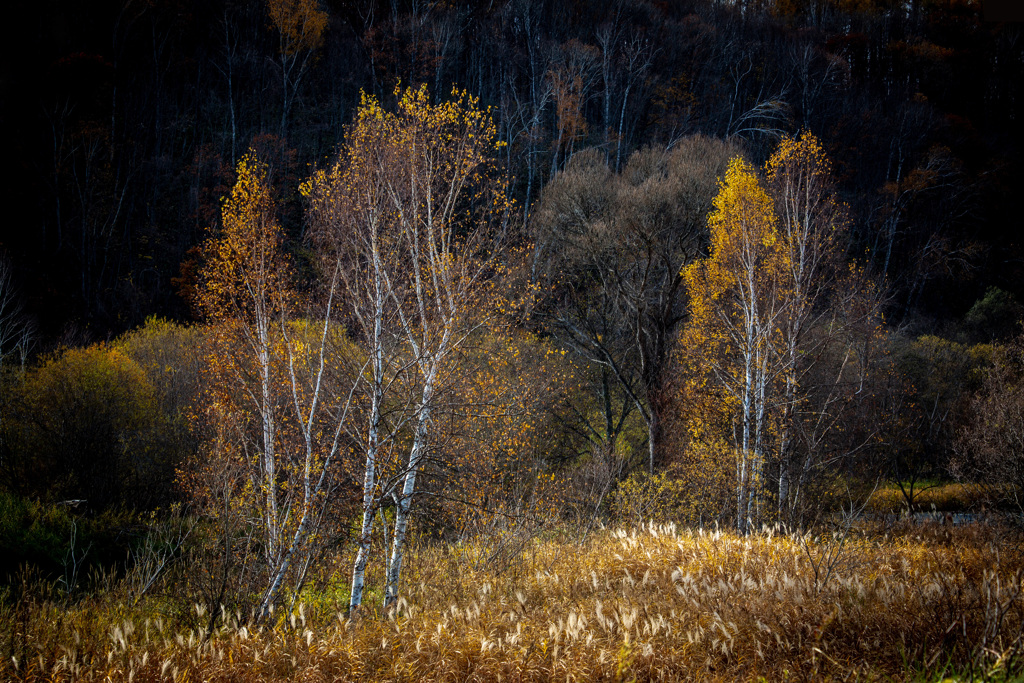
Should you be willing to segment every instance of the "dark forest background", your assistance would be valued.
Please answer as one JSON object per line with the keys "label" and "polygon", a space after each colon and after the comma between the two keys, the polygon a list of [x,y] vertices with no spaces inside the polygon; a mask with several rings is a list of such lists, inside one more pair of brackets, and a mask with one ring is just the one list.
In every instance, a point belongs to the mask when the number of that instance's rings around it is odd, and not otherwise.
{"label": "dark forest background", "polygon": [[192,314],[185,298],[196,247],[218,216],[219,199],[232,184],[234,163],[251,145],[269,163],[283,222],[300,261],[303,247],[298,183],[339,144],[363,90],[389,100],[396,84],[426,83],[442,99],[457,85],[479,95],[497,121],[516,198],[528,213],[545,183],[579,150],[596,147],[614,170],[645,144],[666,147],[692,133],[741,138],[752,160],[764,160],[781,134],[808,128],[822,141],[837,170],[842,197],[854,214],[854,254],[891,288],[886,321],[922,333],[956,321],[993,285],[1020,298],[1024,291],[1018,193],[1024,177],[1020,154],[1024,47],[1020,24],[985,22],[980,2],[961,0],[608,1],[328,1],[329,22],[319,44],[289,50],[261,2],[154,0],[74,2],[16,2],[8,9],[0,70],[3,219],[0,243],[14,266],[14,279],[39,327],[41,346],[109,339],[155,314],[186,321]]}

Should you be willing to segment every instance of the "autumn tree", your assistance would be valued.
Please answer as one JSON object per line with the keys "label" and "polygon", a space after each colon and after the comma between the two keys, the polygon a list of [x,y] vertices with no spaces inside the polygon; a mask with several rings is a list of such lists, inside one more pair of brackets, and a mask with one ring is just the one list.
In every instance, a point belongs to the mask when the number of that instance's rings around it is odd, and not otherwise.
{"label": "autumn tree", "polygon": [[320,546],[320,535],[336,463],[345,450],[342,434],[351,392],[336,384],[330,385],[328,341],[344,332],[329,323],[335,288],[328,285],[323,316],[296,320],[297,297],[291,287],[292,273],[283,246],[265,166],[250,152],[239,161],[235,186],[223,203],[221,229],[207,241],[197,304],[213,325],[212,341],[206,363],[210,374],[207,413],[215,436],[210,447],[212,459],[225,463],[224,475],[245,477],[233,489],[237,497],[229,503],[240,507],[256,531],[264,569],[257,615],[265,615],[288,578],[299,588]]}
{"label": "autumn tree", "polygon": [[269,187],[266,180],[266,170],[253,155],[246,155],[238,162],[237,180],[222,208],[220,235],[210,239],[205,246],[206,260],[201,274],[202,286],[198,294],[198,306],[210,322],[223,323],[222,349],[230,348],[238,340],[244,344],[244,353],[254,361],[249,368],[245,362],[248,358],[231,355],[226,358],[233,366],[228,371],[248,380],[247,373],[254,372],[254,385],[251,395],[254,413],[259,416],[259,456],[264,484],[261,488],[266,499],[264,522],[266,527],[268,556],[276,555],[279,541],[277,498],[269,484],[276,480],[278,425],[274,408],[276,379],[273,375],[274,327],[288,304],[287,267],[281,247],[281,236]]}
{"label": "autumn tree", "polygon": [[595,67],[597,50],[592,46],[573,39],[558,48],[553,65],[548,74],[555,102],[557,137],[552,148],[551,173],[553,177],[559,167],[560,154],[566,159],[571,157],[576,142],[587,134],[587,124],[584,112],[596,76]]}
{"label": "autumn tree", "polygon": [[357,325],[367,356],[359,369],[358,401],[353,406],[361,418],[346,430],[365,456],[362,477],[362,516],[351,585],[349,609],[354,610],[362,604],[365,575],[377,515],[384,500],[384,492],[393,487],[401,468],[395,460],[401,431],[409,419],[408,410],[391,410],[384,402],[408,374],[408,362],[403,358],[396,311],[391,290],[391,278],[402,271],[401,254],[397,248],[397,217],[387,195],[387,173],[395,150],[387,146],[383,111],[375,100],[365,95],[354,124],[349,128],[341,154],[329,167],[317,170],[300,190],[308,198],[307,217],[311,237],[321,253],[324,272],[336,272],[344,286],[347,316]]}
{"label": "autumn tree", "polygon": [[[886,474],[903,495],[908,509],[914,509],[916,496],[928,487],[925,481],[944,474],[949,464],[956,460],[954,453],[959,432],[976,419],[974,411],[984,403],[973,396],[979,390],[991,391],[992,381],[996,378],[1006,379],[1008,370],[1013,368],[1011,350],[987,344],[966,345],[932,335],[925,335],[913,340],[904,339],[894,333],[891,338],[893,372],[897,377],[893,383],[892,400],[900,402],[899,432],[887,435],[890,443],[885,460]],[[1000,366],[987,372],[994,359]]]}
{"label": "autumn tree", "polygon": [[278,35],[278,57],[280,61],[282,92],[282,108],[280,133],[283,137],[286,132],[288,116],[296,94],[310,62],[313,54],[322,45],[329,17],[328,13],[320,8],[318,0],[267,0],[267,13]]}
{"label": "autumn tree", "polygon": [[784,282],[785,309],[779,322],[781,335],[780,362],[782,412],[778,451],[778,504],[781,512],[788,505],[793,476],[804,477],[794,469],[811,467],[807,457],[800,464],[793,462],[794,421],[801,408],[803,377],[816,357],[816,347],[827,343],[828,335],[819,336],[813,345],[807,343],[816,324],[835,310],[824,305],[838,279],[839,259],[843,250],[847,224],[844,208],[835,197],[830,163],[819,141],[806,130],[798,137],[784,137],[766,164],[767,188],[775,200]]}
{"label": "autumn tree", "polygon": [[[389,113],[373,97],[364,97],[357,120],[346,136],[346,149],[331,168],[317,173],[303,189],[311,199],[315,224],[346,284],[361,335],[370,351],[367,436],[361,439],[365,449],[363,525],[350,605],[358,607],[366,545],[372,531],[372,514],[384,496],[392,496],[397,507],[386,577],[385,604],[390,606],[396,599],[405,543],[418,477],[428,460],[436,408],[458,351],[492,309],[487,298],[502,251],[502,229],[506,227],[511,208],[502,183],[494,179],[489,160],[496,150],[496,131],[488,112],[465,92],[453,92],[451,101],[432,104],[425,87],[396,91],[398,110]],[[379,482],[380,412],[392,368],[387,362],[396,347],[411,374],[407,373],[409,416],[409,453],[393,483]]]}
{"label": "autumn tree", "polygon": [[[841,434],[871,393],[864,388],[876,365],[871,358],[875,351],[883,292],[860,267],[842,262],[849,238],[846,209],[835,197],[830,163],[817,139],[807,131],[796,137],[784,137],[766,164],[764,186],[751,166],[736,159],[729,168],[709,220],[712,236],[711,255],[685,272],[693,316],[685,335],[690,371],[685,392],[694,416],[690,419],[691,445],[715,449],[722,439],[731,441],[736,453],[737,525],[742,532],[759,519],[773,493],[780,518],[795,521],[802,494],[823,468],[843,462],[872,442],[879,431],[862,430],[843,444]],[[775,492],[769,490],[768,477],[775,477]],[[708,362],[711,372],[701,372],[700,364]],[[706,398],[717,390],[718,400]]]}
{"label": "autumn tree", "polygon": [[762,487],[770,436],[777,418],[772,387],[779,373],[778,353],[781,340],[778,331],[784,319],[786,278],[784,245],[779,231],[772,199],[764,189],[751,165],[738,157],[730,163],[708,220],[711,233],[711,248],[708,258],[690,265],[685,272],[691,314],[687,341],[701,345],[712,377],[725,391],[723,398],[732,406],[735,459],[736,523],[738,531],[745,534],[760,517]]}
{"label": "autumn tree", "polygon": [[12,409],[4,428],[4,443],[11,450],[3,465],[7,485],[26,496],[47,496],[85,501],[91,509],[99,511],[126,504],[144,509],[167,501],[167,486],[174,466],[164,442],[164,423],[153,387],[137,364],[116,348],[101,344],[64,350],[47,358],[40,366],[30,370],[12,392]]}
{"label": "autumn tree", "polygon": [[[777,500],[781,520],[796,524],[816,519],[827,509],[827,500],[845,505],[860,505],[877,480],[889,436],[907,434],[894,424],[906,414],[898,406],[900,399],[890,351],[890,338],[884,327],[882,312],[888,291],[857,265],[848,265],[823,285],[826,291],[797,346],[795,369],[787,360],[788,337],[784,337],[780,352],[781,376],[776,388],[780,404],[780,422],[772,460],[772,474],[777,485],[788,467],[788,497]],[[786,385],[791,372],[795,372],[796,382]]]}
{"label": "autumn tree", "polygon": [[991,504],[1020,513],[1024,508],[1024,410],[1024,346],[1019,338],[1003,346],[996,347],[992,356],[992,364],[983,375],[980,390],[970,400],[968,418],[956,437],[956,454],[951,463],[951,470],[959,480],[979,485]]}
{"label": "autumn tree", "polygon": [[550,418],[550,407],[572,388],[572,377],[563,354],[554,349],[550,339],[544,341],[526,332],[498,324],[479,331],[459,350],[459,359],[435,410],[433,449],[440,454],[438,465],[424,471],[423,490],[429,494],[423,505],[428,508],[430,524],[445,527],[460,539],[475,538],[490,554],[476,561],[508,561],[538,530],[559,524],[568,501],[567,471],[558,467],[552,449],[557,426]]}

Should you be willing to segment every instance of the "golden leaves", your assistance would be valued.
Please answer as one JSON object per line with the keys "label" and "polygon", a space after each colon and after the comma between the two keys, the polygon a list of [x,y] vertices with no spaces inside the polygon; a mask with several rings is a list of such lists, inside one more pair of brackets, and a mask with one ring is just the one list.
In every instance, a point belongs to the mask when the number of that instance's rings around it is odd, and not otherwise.
{"label": "golden leaves", "polygon": [[329,17],[328,13],[320,9],[318,0],[267,0],[267,11],[272,23],[280,32],[282,39],[282,48],[285,54],[290,56],[300,51],[318,49],[322,43]]}
{"label": "golden leaves", "polygon": [[697,334],[694,343],[713,342],[713,346],[721,346],[729,337],[727,328],[738,315],[747,326],[756,322],[750,318],[760,309],[765,312],[767,301],[758,301],[774,295],[781,268],[777,225],[772,200],[763,188],[750,164],[739,157],[731,161],[713,204],[714,209],[708,220],[711,244],[709,258],[692,263],[683,271],[691,301],[691,317],[690,334]]}
{"label": "golden leaves", "polygon": [[231,317],[251,318],[254,314],[269,314],[283,306],[286,300],[285,285],[288,279],[288,265],[281,248],[281,230],[275,215],[275,208],[267,178],[267,168],[251,150],[237,163],[237,180],[230,193],[222,202],[221,229],[203,245],[205,261],[200,270],[201,285],[197,291],[197,304],[204,315],[212,321]]}
{"label": "golden leaves", "polygon": [[782,174],[795,167],[812,172],[816,175],[827,177],[831,174],[831,163],[818,139],[809,131],[805,130],[797,137],[786,136],[781,139],[778,146],[766,164],[766,171],[769,182],[773,182]]}

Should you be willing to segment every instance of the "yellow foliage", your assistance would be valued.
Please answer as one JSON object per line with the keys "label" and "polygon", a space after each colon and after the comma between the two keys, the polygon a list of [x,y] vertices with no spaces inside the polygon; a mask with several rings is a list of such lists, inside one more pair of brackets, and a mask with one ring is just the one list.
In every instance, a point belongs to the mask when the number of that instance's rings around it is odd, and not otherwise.
{"label": "yellow foliage", "polygon": [[267,177],[267,168],[251,150],[237,163],[237,180],[230,193],[223,201],[221,213],[221,227],[203,246],[205,261],[200,272],[202,284],[197,291],[197,305],[205,316],[212,320],[236,319],[252,322],[256,318],[267,318],[276,315],[287,302],[286,287],[289,271],[281,246],[282,237]]}
{"label": "yellow foliage", "polygon": [[786,256],[771,198],[761,185],[753,168],[740,157],[731,161],[708,219],[711,243],[709,256],[688,266],[683,272],[690,301],[690,320],[684,332],[684,357],[693,370],[682,392],[690,396],[702,395],[699,412],[691,409],[689,432],[692,443],[713,444],[731,434],[734,440],[735,480],[738,492],[737,522],[743,529],[748,507],[760,491],[767,442],[775,416],[767,399],[782,338],[780,328],[785,298]]}
{"label": "yellow foliage", "polygon": [[[741,158],[732,160],[713,205],[714,209],[708,220],[711,244],[709,258],[693,262],[683,270],[690,299],[690,341],[707,347],[709,351],[727,351],[745,343],[749,327],[757,324],[757,316],[770,312],[770,302],[777,294],[775,287],[780,276],[780,244],[772,200],[761,186],[752,167]],[[752,339],[746,343],[763,344],[763,339]],[[754,347],[740,351],[754,352]]]}
{"label": "yellow foliage", "polygon": [[[840,242],[848,224],[846,209],[836,200],[832,185],[830,163],[820,142],[809,131],[794,137],[784,137],[765,165],[766,182],[763,186],[752,166],[741,159],[731,161],[709,217],[710,254],[683,270],[692,315],[685,329],[680,359],[688,371],[681,392],[686,404],[689,439],[695,444],[732,443],[736,467],[737,504],[756,517],[760,492],[764,487],[765,464],[777,465],[779,510],[792,504],[792,471],[815,465],[813,458],[798,458],[793,451],[795,423],[813,410],[801,381],[817,356],[808,352],[811,336],[824,307],[842,279],[855,285],[863,280],[853,267],[845,279],[841,274]],[[852,312],[857,292],[841,292],[841,297]]]}
{"label": "yellow foliage", "polygon": [[46,359],[41,366],[27,372],[22,382],[13,388],[15,409],[4,419],[4,440],[9,452],[4,464],[18,489],[37,493],[45,489],[48,494],[89,500],[97,509],[123,500],[121,496],[133,496],[131,503],[144,507],[161,494],[150,487],[166,485],[169,454],[160,439],[165,422],[156,393],[142,368],[114,345],[99,344],[87,347],[65,349]]}

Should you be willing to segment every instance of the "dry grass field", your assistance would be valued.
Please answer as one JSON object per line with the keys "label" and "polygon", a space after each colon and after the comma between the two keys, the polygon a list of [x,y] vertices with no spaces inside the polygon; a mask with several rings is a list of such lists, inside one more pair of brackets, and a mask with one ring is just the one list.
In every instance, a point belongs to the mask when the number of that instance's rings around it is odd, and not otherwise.
{"label": "dry grass field", "polygon": [[199,625],[209,621],[201,607],[177,608],[166,598],[150,597],[132,606],[116,585],[73,601],[42,598],[28,588],[10,590],[0,616],[0,679],[108,681],[436,681],[917,680],[1018,679],[1024,610],[1024,557],[1012,532],[990,525],[955,527],[920,525],[814,538],[765,532],[747,537],[650,525],[640,529],[596,532],[583,542],[553,538],[530,541],[519,555],[496,566],[488,544],[422,543],[410,553],[408,581],[397,611],[383,614],[370,610],[348,619],[344,614],[345,586],[324,587],[272,624],[254,625],[229,615],[209,634]]}

